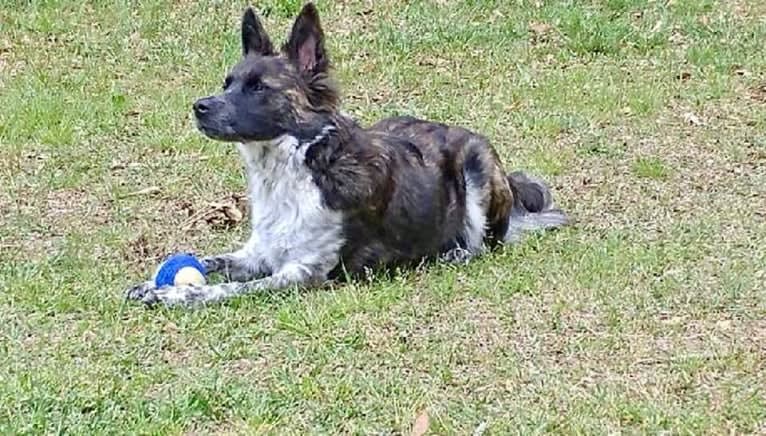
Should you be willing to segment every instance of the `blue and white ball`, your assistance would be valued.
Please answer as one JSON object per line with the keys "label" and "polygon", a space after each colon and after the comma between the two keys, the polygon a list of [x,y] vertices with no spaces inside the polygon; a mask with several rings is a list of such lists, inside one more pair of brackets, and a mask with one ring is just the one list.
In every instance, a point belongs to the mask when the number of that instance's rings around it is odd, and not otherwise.
{"label": "blue and white ball", "polygon": [[206,284],[206,272],[205,268],[196,257],[190,254],[176,254],[171,256],[167,259],[159,266],[154,275],[154,280],[156,287],[188,285],[202,285]]}

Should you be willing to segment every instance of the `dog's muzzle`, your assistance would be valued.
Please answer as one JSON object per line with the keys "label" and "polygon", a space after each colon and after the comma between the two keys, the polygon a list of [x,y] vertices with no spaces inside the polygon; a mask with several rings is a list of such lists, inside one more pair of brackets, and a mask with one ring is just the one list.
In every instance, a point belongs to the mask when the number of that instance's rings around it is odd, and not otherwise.
{"label": "dog's muzzle", "polygon": [[206,97],[198,100],[193,104],[193,108],[196,118],[203,118],[212,113],[215,113],[222,103],[217,97]]}

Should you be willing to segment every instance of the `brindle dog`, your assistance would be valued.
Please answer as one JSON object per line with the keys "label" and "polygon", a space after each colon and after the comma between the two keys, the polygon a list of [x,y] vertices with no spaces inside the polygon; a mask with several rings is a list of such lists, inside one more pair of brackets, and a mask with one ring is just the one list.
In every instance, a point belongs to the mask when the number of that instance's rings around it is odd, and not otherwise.
{"label": "brindle dog", "polygon": [[340,93],[330,74],[330,63],[317,10],[310,2],[301,10],[284,45],[277,51],[253,10],[248,8],[242,17],[242,58],[225,79],[222,93],[198,100],[193,106],[199,130],[212,139],[238,144],[247,170],[252,232],[249,240],[239,251],[202,258],[208,271],[222,273],[228,281],[217,285],[155,287],[150,281],[129,289],[127,297],[149,304],[174,305],[216,301],[243,294],[295,286],[309,286],[383,266],[403,265],[432,257],[463,263],[490,246],[518,241],[524,232],[566,225],[567,215],[554,207],[549,190],[543,182],[520,172],[508,174],[486,138],[466,129],[408,117],[393,117],[365,129],[340,111]]}

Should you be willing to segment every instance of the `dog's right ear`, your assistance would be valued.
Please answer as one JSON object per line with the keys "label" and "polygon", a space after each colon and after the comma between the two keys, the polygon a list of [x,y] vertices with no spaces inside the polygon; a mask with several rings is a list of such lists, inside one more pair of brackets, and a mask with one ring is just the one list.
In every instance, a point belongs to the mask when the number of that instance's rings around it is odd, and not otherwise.
{"label": "dog's right ear", "polygon": [[241,28],[242,36],[242,48],[244,57],[251,53],[267,56],[266,55],[274,55],[273,46],[264,28],[251,7],[248,7],[243,15]]}

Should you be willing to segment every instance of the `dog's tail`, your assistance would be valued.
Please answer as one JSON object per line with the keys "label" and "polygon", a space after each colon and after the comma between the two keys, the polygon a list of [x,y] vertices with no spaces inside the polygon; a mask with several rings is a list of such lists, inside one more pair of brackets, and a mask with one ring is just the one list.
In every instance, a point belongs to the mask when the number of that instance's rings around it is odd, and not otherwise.
{"label": "dog's tail", "polygon": [[565,213],[554,206],[552,195],[549,188],[542,180],[520,171],[510,173],[507,177],[513,194],[513,203],[510,216],[508,229],[504,238],[505,243],[514,243],[519,241],[525,233],[561,227],[569,223],[569,219]]}

